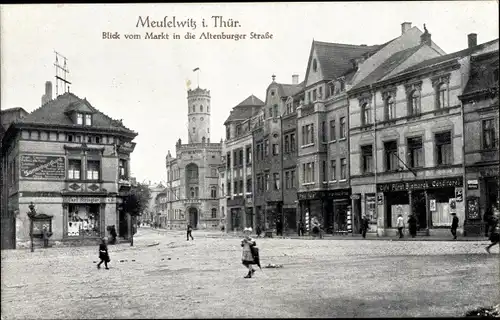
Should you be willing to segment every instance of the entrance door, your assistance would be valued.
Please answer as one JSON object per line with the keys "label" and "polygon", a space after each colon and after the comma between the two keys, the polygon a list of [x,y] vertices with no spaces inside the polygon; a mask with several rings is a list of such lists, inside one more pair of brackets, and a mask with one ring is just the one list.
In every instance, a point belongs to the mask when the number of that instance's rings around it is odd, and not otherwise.
{"label": "entrance door", "polygon": [[119,210],[119,236],[123,238],[127,238],[128,236],[128,229],[127,216],[125,212],[126,211],[121,210],[120,212]]}
{"label": "entrance door", "polygon": [[412,209],[413,215],[414,213],[417,218],[418,222],[418,230],[425,230],[427,227],[427,219],[426,208],[425,195],[424,191],[414,191],[412,195]]}
{"label": "entrance door", "polygon": [[192,227],[192,228],[196,229],[197,228],[198,220],[198,210],[195,208],[190,208],[189,211],[189,222]]}

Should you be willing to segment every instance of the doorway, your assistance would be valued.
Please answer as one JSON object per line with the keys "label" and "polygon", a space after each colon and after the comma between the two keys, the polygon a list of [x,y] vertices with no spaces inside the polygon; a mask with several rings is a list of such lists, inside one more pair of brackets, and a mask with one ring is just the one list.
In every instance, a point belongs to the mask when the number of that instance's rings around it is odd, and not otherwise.
{"label": "doorway", "polygon": [[193,229],[197,229],[198,219],[198,211],[196,208],[192,207],[189,210],[189,222]]}
{"label": "doorway", "polygon": [[127,215],[124,210],[120,210],[119,213],[119,228],[118,233],[119,231],[119,237],[127,239],[128,237],[128,226]]}
{"label": "doorway", "polygon": [[427,209],[425,196],[425,192],[423,191],[414,191],[412,194],[412,212],[416,217],[418,222],[417,223],[417,230],[421,231],[427,229]]}

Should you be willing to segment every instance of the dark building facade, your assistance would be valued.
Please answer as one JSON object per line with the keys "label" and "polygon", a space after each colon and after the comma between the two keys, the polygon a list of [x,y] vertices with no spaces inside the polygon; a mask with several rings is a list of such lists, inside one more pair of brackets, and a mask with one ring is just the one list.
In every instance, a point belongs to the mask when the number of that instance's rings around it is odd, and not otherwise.
{"label": "dark building facade", "polygon": [[464,110],[465,168],[466,172],[465,176],[466,182],[464,186],[466,193],[466,223],[463,230],[467,235],[477,235],[485,233],[484,215],[491,212],[493,206],[499,208],[500,195],[499,182],[499,127],[499,59],[498,50],[470,57],[470,76],[463,94],[459,97],[462,102]]}

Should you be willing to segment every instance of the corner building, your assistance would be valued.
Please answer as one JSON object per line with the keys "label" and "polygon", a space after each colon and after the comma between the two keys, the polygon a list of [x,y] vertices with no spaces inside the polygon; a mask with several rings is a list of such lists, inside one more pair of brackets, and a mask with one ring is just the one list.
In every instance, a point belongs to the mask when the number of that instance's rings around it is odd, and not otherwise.
{"label": "corner building", "polygon": [[[130,168],[130,155],[136,144],[132,141],[138,134],[124,126],[121,121],[114,120],[99,111],[88,101],[68,92],[51,100],[51,85],[49,85],[44,105],[10,125],[4,135],[2,145],[3,189],[7,202],[1,209],[11,213],[16,217],[12,221],[17,247],[30,246],[30,220],[27,214],[31,201],[35,206],[37,213],[51,216],[50,222],[45,224],[52,233],[51,242],[56,245],[68,245],[98,243],[100,237],[108,236],[107,226],[115,226],[119,237],[127,238],[130,227],[130,217],[121,208],[122,198],[127,195],[131,185],[129,176]],[[35,225],[35,233],[41,232],[39,225]]]}
{"label": "corner building", "polygon": [[183,144],[180,138],[176,144],[176,152],[174,157],[169,150],[166,159],[167,179],[166,198],[167,218],[163,219],[166,223],[166,227],[172,229],[185,229],[188,223],[195,229],[214,229],[218,227],[220,219],[218,180],[219,175],[218,168],[221,163],[221,143],[210,143],[210,91],[199,88],[188,90],[187,102],[188,130],[188,144]]}

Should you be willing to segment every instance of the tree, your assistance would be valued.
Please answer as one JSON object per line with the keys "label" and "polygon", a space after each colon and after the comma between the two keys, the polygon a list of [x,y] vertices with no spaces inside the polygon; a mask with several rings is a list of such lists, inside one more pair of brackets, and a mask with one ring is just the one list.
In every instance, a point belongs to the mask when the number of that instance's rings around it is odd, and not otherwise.
{"label": "tree", "polygon": [[135,228],[135,223],[136,217],[142,215],[143,211],[148,207],[148,204],[151,198],[151,193],[148,185],[138,183],[130,189],[129,194],[124,198],[123,207],[124,211],[130,214],[132,218],[132,229],[130,233],[131,235],[131,246],[133,246],[133,236]]}

